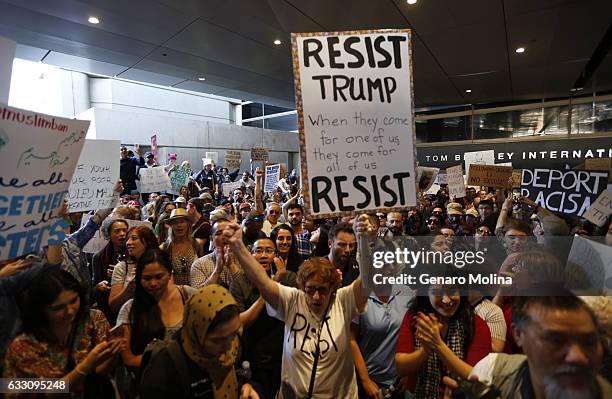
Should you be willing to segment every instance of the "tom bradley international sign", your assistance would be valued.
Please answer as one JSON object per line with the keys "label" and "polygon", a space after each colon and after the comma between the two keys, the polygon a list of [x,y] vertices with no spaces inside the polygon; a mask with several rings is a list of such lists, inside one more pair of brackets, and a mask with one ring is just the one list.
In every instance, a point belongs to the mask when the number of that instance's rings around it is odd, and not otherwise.
{"label": "tom bradley international sign", "polygon": [[563,138],[555,139],[510,141],[506,142],[472,143],[468,141],[464,144],[442,145],[444,146],[421,144],[417,144],[417,157],[420,165],[442,168],[454,166],[463,160],[464,153],[468,152],[492,150],[495,152],[495,163],[502,163],[512,162],[512,168],[519,169],[547,168],[556,169],[563,169],[575,167],[583,163],[588,159],[597,158],[612,158],[612,135],[607,137],[597,136],[599,137],[572,139]]}

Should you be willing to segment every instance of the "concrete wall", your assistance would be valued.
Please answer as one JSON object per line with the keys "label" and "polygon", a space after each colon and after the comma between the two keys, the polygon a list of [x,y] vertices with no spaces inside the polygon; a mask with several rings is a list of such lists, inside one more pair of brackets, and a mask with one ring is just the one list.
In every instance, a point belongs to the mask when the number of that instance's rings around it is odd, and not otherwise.
{"label": "concrete wall", "polygon": [[203,121],[210,121],[218,123],[235,123],[235,105],[227,100],[219,97],[172,88],[122,80],[93,77],[89,79],[90,89],[89,88],[91,107],[102,108],[152,115]]}
{"label": "concrete wall", "polygon": [[182,118],[122,111],[95,107],[79,115],[80,119],[93,120],[93,125],[88,133],[88,138],[121,140],[122,143],[129,145],[138,144],[149,148],[151,135],[156,134],[159,149],[158,160],[164,164],[168,153],[176,152],[180,161],[187,160],[191,162],[193,170],[202,167],[202,159],[207,151],[218,151],[220,165],[224,164],[225,150],[240,150],[242,154],[241,170],[251,169],[249,163],[251,147],[268,147],[271,162],[285,163],[289,169],[299,167],[299,146],[297,133],[286,132]]}

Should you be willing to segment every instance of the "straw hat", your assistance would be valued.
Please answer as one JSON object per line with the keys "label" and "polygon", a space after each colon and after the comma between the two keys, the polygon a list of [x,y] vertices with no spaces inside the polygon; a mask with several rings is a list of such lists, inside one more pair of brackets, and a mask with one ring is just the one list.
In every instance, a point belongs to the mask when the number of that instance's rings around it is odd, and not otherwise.
{"label": "straw hat", "polygon": [[165,221],[171,223],[173,222],[180,219],[186,219],[190,221],[191,219],[186,209],[182,208],[177,208],[173,210],[172,211],[170,217]]}

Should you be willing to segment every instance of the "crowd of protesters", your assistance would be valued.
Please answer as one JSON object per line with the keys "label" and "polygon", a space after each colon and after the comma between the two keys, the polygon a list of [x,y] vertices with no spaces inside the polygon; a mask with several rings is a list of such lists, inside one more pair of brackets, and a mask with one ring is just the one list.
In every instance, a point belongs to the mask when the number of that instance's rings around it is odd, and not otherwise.
{"label": "crowd of protesters", "polygon": [[[597,227],[582,218],[568,218],[537,205],[533,199],[512,195],[512,190],[467,187],[463,198],[451,198],[445,185],[435,194],[418,193],[419,205],[405,210],[315,220],[305,213],[297,172],[282,176],[275,191],[264,193],[264,170],[231,171],[208,162],[177,192],[141,193],[137,191],[137,168],[162,165],[170,175],[178,168],[178,154],[169,154],[167,163],[160,164],[152,153],[131,153],[121,146],[121,180],[116,187],[118,206],[95,211],[84,225],[64,208],[62,216],[71,222],[65,242],[46,247],[43,253],[2,262],[0,266],[0,353],[4,378],[62,378],[69,382],[73,397],[168,398],[445,398],[490,383],[502,398],[612,398],[612,299],[606,296],[576,297],[563,282],[565,262],[548,238],[564,236],[567,250],[576,235],[612,247],[612,224]],[[460,244],[489,252],[496,274],[514,277],[514,286],[498,286],[494,292],[466,292],[452,284],[436,284],[414,288],[399,284],[373,286],[364,280],[372,273],[372,250],[394,251],[397,247],[412,248],[425,236],[432,251],[447,251]],[[109,243],[92,257],[82,250],[98,229]],[[391,277],[403,273],[403,265],[386,261],[381,275]],[[232,192],[223,192],[223,183],[239,182]]]}

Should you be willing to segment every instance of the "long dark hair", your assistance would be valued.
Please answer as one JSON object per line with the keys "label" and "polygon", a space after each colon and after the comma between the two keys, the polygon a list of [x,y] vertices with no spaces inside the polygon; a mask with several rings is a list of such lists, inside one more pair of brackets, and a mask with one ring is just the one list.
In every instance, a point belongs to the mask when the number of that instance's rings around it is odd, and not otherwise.
{"label": "long dark hair", "polygon": [[[277,238],[280,230],[287,230],[291,235],[292,240],[287,260],[286,268],[290,271],[297,272],[303,260],[297,249],[296,236],[295,238],[294,230],[287,224],[282,224],[275,227],[270,233],[270,237],[276,245]],[[278,245],[277,248],[278,251]]]}
{"label": "long dark hair", "polygon": [[[451,318],[451,322],[458,319],[463,326],[465,335],[463,353],[466,354],[475,333],[474,312],[467,296],[461,296],[459,306],[454,314]],[[431,313],[437,314],[430,301],[429,296],[429,287],[425,286],[422,286],[417,289],[416,295],[411,301],[408,306],[409,312],[416,315],[418,311],[426,314]],[[449,288],[455,288],[459,291],[460,287],[446,286]]]}
{"label": "long dark hair", "polygon": [[157,263],[163,266],[167,270],[169,274],[172,274],[172,268],[170,259],[166,253],[158,249],[153,249],[145,252],[141,257],[137,265],[135,280],[135,293],[129,317],[132,331],[131,333],[130,348],[134,354],[142,354],[147,344],[155,338],[163,339],[165,334],[165,327],[161,318],[161,311],[155,298],[148,293],[143,287],[141,281],[143,270],[146,265],[153,263]]}
{"label": "long dark hair", "polygon": [[145,246],[145,251],[158,247],[157,239],[153,231],[148,227],[144,225],[140,225],[138,226],[134,226],[129,229],[125,239],[127,244],[127,237],[129,237],[131,233],[136,232],[140,240]]}
{"label": "long dark hair", "polygon": [[83,286],[69,272],[58,269],[45,269],[34,280],[22,295],[20,303],[21,315],[23,324],[22,329],[23,332],[33,334],[38,340],[50,342],[51,338],[48,321],[44,313],[46,307],[53,303],[63,291],[73,291],[79,294],[80,302],[80,307],[73,323],[78,323],[86,314],[89,310],[86,297]]}

